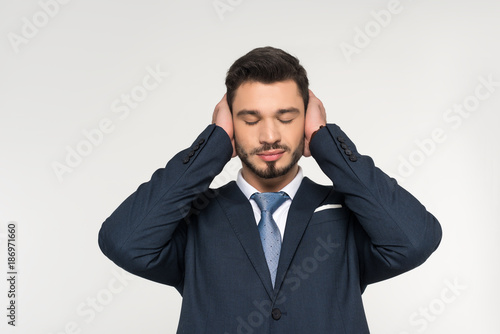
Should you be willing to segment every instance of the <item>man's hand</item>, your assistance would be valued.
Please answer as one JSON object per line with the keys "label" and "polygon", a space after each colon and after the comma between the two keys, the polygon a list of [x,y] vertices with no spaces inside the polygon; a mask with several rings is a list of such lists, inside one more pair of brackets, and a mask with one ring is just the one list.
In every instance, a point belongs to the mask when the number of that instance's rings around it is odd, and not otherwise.
{"label": "man's hand", "polygon": [[236,157],[236,152],[235,148],[234,137],[233,123],[232,116],[228,103],[227,104],[226,93],[220,102],[216,106],[213,115],[212,119],[212,123],[217,125],[221,127],[225,130],[229,137],[231,141],[233,149],[232,157]]}
{"label": "man's hand", "polygon": [[303,156],[307,157],[311,156],[309,146],[313,133],[318,130],[322,126],[326,126],[326,112],[322,102],[315,96],[311,90],[309,90],[309,100],[305,117],[305,142]]}

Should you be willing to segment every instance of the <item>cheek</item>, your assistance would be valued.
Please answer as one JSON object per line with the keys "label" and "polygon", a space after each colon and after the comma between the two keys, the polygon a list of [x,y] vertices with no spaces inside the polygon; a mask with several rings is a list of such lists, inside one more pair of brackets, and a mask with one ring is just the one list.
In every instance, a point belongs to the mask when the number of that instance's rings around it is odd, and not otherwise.
{"label": "cheek", "polygon": [[304,127],[303,123],[297,122],[297,124],[294,124],[294,126],[290,128],[286,131],[288,139],[291,144],[292,142],[294,146],[298,146],[301,142],[303,139],[305,135]]}
{"label": "cheek", "polygon": [[239,144],[239,145],[243,146],[247,145],[247,143],[251,141],[254,136],[248,126],[242,126],[241,124],[237,124],[240,122],[236,122],[233,126],[234,134],[234,138]]}

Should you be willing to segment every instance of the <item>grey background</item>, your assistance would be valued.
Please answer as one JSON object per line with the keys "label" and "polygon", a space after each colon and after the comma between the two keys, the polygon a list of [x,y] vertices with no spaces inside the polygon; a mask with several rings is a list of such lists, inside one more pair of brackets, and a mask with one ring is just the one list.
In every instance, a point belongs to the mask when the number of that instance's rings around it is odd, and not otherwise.
{"label": "grey background", "polygon": [[[280,47],[297,56],[308,71],[312,90],[325,103],[329,122],[339,124],[357,145],[359,151],[374,158],[377,165],[411,191],[441,221],[445,234],[440,248],[422,267],[393,279],[369,287],[363,296],[372,333],[498,333],[499,267],[499,133],[500,80],[499,3],[492,1],[446,1],[412,0],[390,1],[267,1],[259,0],[129,1],[64,1],[49,0],[16,2],[0,0],[0,268],[6,268],[6,228],[8,221],[18,222],[18,327],[7,326],[7,317],[1,313],[0,333],[175,333],[182,299],[174,289],[125,274],[101,254],[97,244],[97,233],[102,222],[131,193],[180,150],[187,147],[210,122],[213,109],[224,93],[224,74],[235,59],[255,47],[269,45]],[[87,155],[69,171],[58,177],[53,164],[65,164],[68,152],[87,140],[83,132],[95,129],[107,118],[111,130],[86,150]],[[170,73],[152,90],[127,114],[114,112],[113,105],[123,107],[122,94],[138,93],[149,68]],[[449,111],[455,104],[473,103],[477,88],[484,95],[489,91],[480,83],[488,77],[498,84],[463,117]],[[329,183],[311,157],[300,162],[308,176],[321,183]],[[233,178],[241,163],[234,158],[213,184],[218,186]],[[0,279],[0,305],[7,305],[7,282]],[[433,131],[439,131],[440,143],[429,144]],[[359,31],[369,31],[369,41],[362,45]],[[346,44],[357,48],[356,53],[345,55]],[[403,166],[402,160],[413,161],[412,169]],[[219,13],[214,4],[227,7]],[[35,29],[25,28],[35,22]],[[427,143],[423,150],[417,143]]]}

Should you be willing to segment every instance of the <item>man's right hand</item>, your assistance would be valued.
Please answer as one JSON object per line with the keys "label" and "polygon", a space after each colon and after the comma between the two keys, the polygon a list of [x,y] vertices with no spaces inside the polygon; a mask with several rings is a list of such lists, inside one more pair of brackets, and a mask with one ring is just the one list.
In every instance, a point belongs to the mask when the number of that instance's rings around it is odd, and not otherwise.
{"label": "man's right hand", "polygon": [[214,110],[212,119],[212,123],[217,125],[223,128],[228,135],[231,141],[233,149],[232,157],[236,157],[236,153],[234,139],[233,121],[231,112],[226,98],[226,93],[220,102],[216,106]]}

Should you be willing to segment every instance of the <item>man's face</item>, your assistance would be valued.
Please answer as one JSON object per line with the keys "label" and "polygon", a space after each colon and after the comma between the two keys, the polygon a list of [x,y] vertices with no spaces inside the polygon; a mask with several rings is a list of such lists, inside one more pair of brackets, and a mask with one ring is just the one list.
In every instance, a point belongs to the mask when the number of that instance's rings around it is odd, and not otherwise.
{"label": "man's face", "polygon": [[302,155],[304,146],[304,131],[305,113],[303,100],[296,83],[292,80],[288,80],[269,84],[257,82],[245,82],[237,89],[232,107],[233,113],[234,135],[236,151],[243,163],[244,173],[249,172],[261,178],[268,179],[286,175],[296,164]]}

